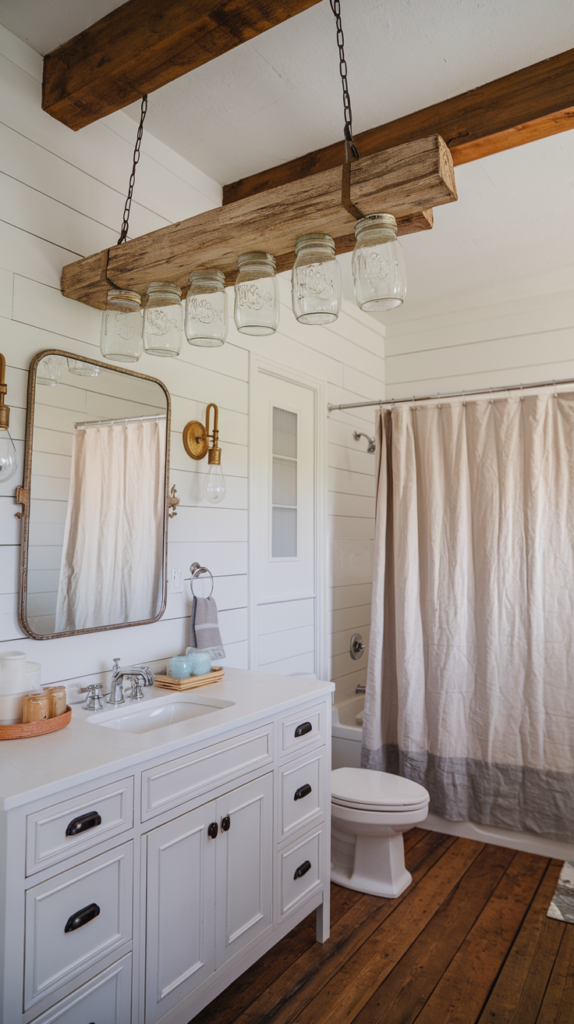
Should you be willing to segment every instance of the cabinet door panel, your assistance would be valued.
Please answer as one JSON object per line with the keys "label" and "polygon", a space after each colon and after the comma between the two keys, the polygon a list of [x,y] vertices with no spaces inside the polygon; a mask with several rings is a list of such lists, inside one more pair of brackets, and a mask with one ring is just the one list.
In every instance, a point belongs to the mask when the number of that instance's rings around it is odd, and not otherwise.
{"label": "cabinet door panel", "polygon": [[208,825],[217,819],[215,802],[211,802],[151,832],[147,838],[147,922],[146,987],[146,1024],[152,1024],[208,977],[214,970],[214,947],[215,849],[216,841],[208,836]]}
{"label": "cabinet door panel", "polygon": [[219,967],[272,926],[272,807],[273,775],[269,774],[228,794],[217,801],[218,822],[226,826],[225,818],[229,816],[229,829],[222,829],[216,842],[217,874],[216,906],[217,928],[216,966]]}

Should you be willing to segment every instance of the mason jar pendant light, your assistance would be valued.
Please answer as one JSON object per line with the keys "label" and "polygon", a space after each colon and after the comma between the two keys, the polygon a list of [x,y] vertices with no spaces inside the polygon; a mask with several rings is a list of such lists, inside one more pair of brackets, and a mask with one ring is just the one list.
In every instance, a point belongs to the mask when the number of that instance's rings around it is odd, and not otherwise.
{"label": "mason jar pendant light", "polygon": [[335,243],[331,236],[320,233],[311,233],[298,237],[295,247],[296,258],[292,273],[292,300],[293,312],[300,323],[307,324],[324,325],[336,320],[340,311],[341,301],[341,271],[335,255]]}
{"label": "mason jar pendant light", "polygon": [[225,277],[223,271],[216,269],[194,270],[189,276],[190,286],[186,297],[185,331],[189,344],[200,347],[219,347],[227,340],[228,326],[227,295],[225,289]]}
{"label": "mason jar pendant light", "polygon": [[406,277],[402,247],[397,238],[397,221],[391,214],[374,214],[362,218],[355,225],[356,244],[353,252],[352,268],[356,301],[361,309],[367,311],[382,311],[394,308],[402,304],[406,294]]}
{"label": "mason jar pendant light", "polygon": [[279,297],[277,280],[275,275],[276,263],[275,259],[271,254],[263,252],[251,252],[239,256],[237,261],[238,273],[235,284],[234,321],[240,333],[255,336],[266,336],[276,332],[279,322]]}
{"label": "mason jar pendant light", "polygon": [[181,350],[183,338],[183,309],[181,299],[181,288],[174,284],[166,282],[151,282],[148,287],[146,305],[144,311],[143,339],[145,351],[151,355],[165,357],[177,357]]}
{"label": "mason jar pendant light", "polygon": [[129,290],[109,289],[107,299],[107,307],[102,316],[100,344],[101,353],[107,359],[119,362],[137,362],[143,353],[143,322],[141,306],[141,297],[137,292]]}
{"label": "mason jar pendant light", "polygon": [[100,372],[100,367],[96,365],[89,363],[79,359],[75,359],[67,358],[68,371],[71,373],[79,376],[94,377],[98,376]]}

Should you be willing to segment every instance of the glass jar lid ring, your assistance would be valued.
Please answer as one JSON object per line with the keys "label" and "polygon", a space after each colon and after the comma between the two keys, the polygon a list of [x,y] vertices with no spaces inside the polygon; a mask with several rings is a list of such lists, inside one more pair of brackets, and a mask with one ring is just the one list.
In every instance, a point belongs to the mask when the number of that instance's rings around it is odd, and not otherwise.
{"label": "glass jar lid ring", "polygon": [[263,262],[272,263],[274,269],[276,265],[275,257],[271,254],[263,251],[253,251],[247,253],[241,254],[237,259],[238,268],[239,267],[246,263],[252,262],[263,263]]}
{"label": "glass jar lid ring", "polygon": [[393,214],[380,213],[365,216],[356,222],[355,227],[355,235],[359,231],[367,227],[376,227],[397,229],[397,221]]}
{"label": "glass jar lid ring", "polygon": [[300,235],[297,239],[295,245],[295,252],[298,253],[299,249],[308,245],[319,244],[324,244],[335,250],[335,243],[333,238],[328,234],[317,232]]}
{"label": "glass jar lid ring", "polygon": [[189,280],[191,284],[195,280],[214,280],[220,283],[224,284],[225,280],[225,275],[223,271],[217,268],[201,268],[192,271],[189,275]]}

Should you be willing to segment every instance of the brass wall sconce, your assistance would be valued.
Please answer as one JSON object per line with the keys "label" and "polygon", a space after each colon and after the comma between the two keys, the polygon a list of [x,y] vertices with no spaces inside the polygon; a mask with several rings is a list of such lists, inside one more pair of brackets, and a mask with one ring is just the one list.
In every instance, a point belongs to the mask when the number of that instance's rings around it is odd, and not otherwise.
{"label": "brass wall sconce", "polygon": [[5,382],[6,362],[4,355],[0,353],[0,484],[9,480],[17,470],[18,466],[16,449],[9,432],[10,409],[5,403],[5,397],[7,393],[7,386]]}
{"label": "brass wall sconce", "polygon": [[[221,471],[221,450],[219,446],[218,413],[217,404],[211,403],[207,406],[205,427],[200,421],[190,421],[183,430],[183,442],[186,453],[194,460],[202,460],[207,454],[209,467],[203,487],[203,496],[212,503],[219,503],[226,495],[226,483]],[[210,410],[213,410],[213,430],[209,433]]]}

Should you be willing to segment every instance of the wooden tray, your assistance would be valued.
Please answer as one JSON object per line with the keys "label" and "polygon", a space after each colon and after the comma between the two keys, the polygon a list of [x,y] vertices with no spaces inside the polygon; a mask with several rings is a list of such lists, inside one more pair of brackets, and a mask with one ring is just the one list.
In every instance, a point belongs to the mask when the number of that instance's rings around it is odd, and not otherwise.
{"label": "wooden tray", "polygon": [[155,681],[156,685],[180,692],[190,690],[202,686],[221,681],[224,674],[224,668],[213,666],[210,673],[199,676],[193,676],[186,679],[176,679],[163,675],[155,675]]}
{"label": "wooden tray", "polygon": [[67,726],[70,722],[72,714],[72,709],[67,705],[66,712],[59,716],[41,721],[29,723],[17,723],[9,725],[0,725],[0,740],[5,740],[31,738],[57,731]]}

